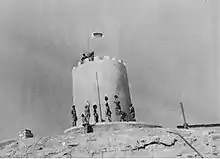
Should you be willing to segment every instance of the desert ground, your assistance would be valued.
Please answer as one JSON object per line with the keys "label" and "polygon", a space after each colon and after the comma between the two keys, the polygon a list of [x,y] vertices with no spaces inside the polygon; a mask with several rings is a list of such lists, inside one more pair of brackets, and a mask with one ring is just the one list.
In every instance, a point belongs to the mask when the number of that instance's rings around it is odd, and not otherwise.
{"label": "desert ground", "polygon": [[[119,157],[191,157],[220,157],[220,129],[215,128],[201,129],[180,129],[162,128],[151,125],[152,126],[142,123],[131,123],[107,123],[95,125],[92,133],[85,133],[85,129],[81,127],[67,129],[64,133],[53,136],[38,136],[35,134],[34,138],[22,139],[17,138],[17,139],[5,141],[1,142],[0,149],[0,157],[65,157]],[[187,143],[188,142],[193,147],[190,147]],[[178,135],[176,133],[180,134],[183,138]],[[187,142],[182,139],[184,138]]]}

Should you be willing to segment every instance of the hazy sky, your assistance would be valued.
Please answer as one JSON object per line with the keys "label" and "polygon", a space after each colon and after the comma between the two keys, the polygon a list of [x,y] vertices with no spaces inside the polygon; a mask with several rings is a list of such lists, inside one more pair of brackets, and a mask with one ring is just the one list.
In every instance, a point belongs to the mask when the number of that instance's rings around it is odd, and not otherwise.
{"label": "hazy sky", "polygon": [[71,106],[72,85],[71,80],[71,70],[81,53],[88,50],[88,39],[91,31],[104,31],[105,39],[93,41],[92,46],[98,55],[104,55],[115,56],[126,61],[133,102],[137,112],[138,120],[168,126],[174,126],[182,123],[179,102],[184,102],[188,123],[203,123],[220,122],[219,85],[219,34],[219,0],[170,0],[41,0],[0,0],[0,7],[0,118],[0,139],[15,137],[20,128],[29,127],[38,135],[58,133],[69,127],[70,121],[69,107]]}

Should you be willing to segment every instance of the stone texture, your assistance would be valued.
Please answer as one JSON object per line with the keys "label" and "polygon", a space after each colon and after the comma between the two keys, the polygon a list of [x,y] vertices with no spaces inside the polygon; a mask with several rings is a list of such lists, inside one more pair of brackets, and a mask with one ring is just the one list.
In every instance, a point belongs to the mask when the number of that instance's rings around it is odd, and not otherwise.
{"label": "stone texture", "polygon": [[191,148],[177,135],[169,133],[168,131],[175,131],[182,135],[195,149],[201,153],[203,157],[220,157],[219,153],[220,147],[218,136],[219,134],[212,129],[196,130],[179,130],[175,129],[153,128],[142,127],[141,129],[134,126],[116,130],[110,129],[108,131],[104,131],[105,129],[88,134],[77,134],[72,131],[68,132],[67,133],[49,137],[36,137],[29,139],[19,140],[15,140],[12,142],[7,142],[1,143],[2,148],[0,151],[0,157],[64,157],[201,157]]}

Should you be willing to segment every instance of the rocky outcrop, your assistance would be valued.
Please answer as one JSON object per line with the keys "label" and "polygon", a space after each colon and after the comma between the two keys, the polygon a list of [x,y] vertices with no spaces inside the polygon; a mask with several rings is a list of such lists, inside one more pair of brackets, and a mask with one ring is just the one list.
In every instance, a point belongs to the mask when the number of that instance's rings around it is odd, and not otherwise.
{"label": "rocky outcrop", "polygon": [[[202,157],[220,157],[220,151],[219,132],[214,129],[204,129],[194,130],[190,129],[186,130],[170,129],[160,128],[144,127],[140,125],[135,126],[126,126],[122,129],[108,129],[108,131],[97,131],[88,134],[84,133],[74,133],[74,131],[69,131],[64,134],[48,137],[36,137],[19,140],[5,144],[0,151],[0,157],[54,157],[52,158],[59,157]],[[186,142],[187,141],[196,151],[189,146]],[[176,134],[179,133],[182,137]],[[174,132],[176,133],[169,133]]]}
{"label": "rocky outcrop", "polygon": [[31,130],[26,128],[27,129],[23,129],[20,133],[19,131],[19,136],[21,139],[32,138],[34,137],[33,132],[32,134]]}

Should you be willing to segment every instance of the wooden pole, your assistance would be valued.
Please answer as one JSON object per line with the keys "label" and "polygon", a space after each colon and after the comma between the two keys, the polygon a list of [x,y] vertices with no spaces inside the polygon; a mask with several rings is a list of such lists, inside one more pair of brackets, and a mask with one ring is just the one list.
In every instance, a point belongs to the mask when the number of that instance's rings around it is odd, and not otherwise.
{"label": "wooden pole", "polygon": [[90,52],[91,48],[91,37],[92,39],[91,34],[91,28],[89,26],[88,30],[87,41],[87,51]]}
{"label": "wooden pole", "polygon": [[98,99],[99,103],[100,115],[101,123],[103,121],[102,116],[101,104],[100,100],[100,96],[99,83],[98,78],[98,74],[96,71],[96,77],[97,87]]}
{"label": "wooden pole", "polygon": [[93,47],[92,44],[93,40],[92,29],[93,28],[89,27],[88,32],[88,40],[87,44],[88,42],[87,46],[88,44],[87,48],[88,46],[88,51],[89,53],[93,51]]}
{"label": "wooden pole", "polygon": [[[75,105],[76,104],[75,101],[75,72],[76,71],[72,70],[72,104]],[[74,66],[73,69],[75,69]]]}
{"label": "wooden pole", "polygon": [[183,103],[180,103],[182,113],[184,122],[183,126],[185,126],[183,127],[188,129],[188,125],[186,121],[185,112],[184,113]]}

